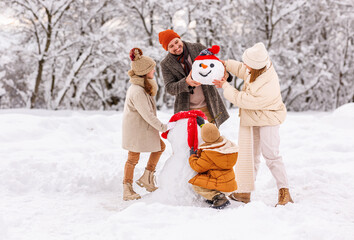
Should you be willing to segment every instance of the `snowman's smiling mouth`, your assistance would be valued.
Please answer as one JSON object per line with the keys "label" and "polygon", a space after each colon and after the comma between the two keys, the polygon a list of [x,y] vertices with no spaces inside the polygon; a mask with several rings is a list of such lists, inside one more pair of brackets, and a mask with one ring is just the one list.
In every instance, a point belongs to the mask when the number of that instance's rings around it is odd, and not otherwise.
{"label": "snowman's smiling mouth", "polygon": [[207,74],[203,74],[199,72],[200,75],[204,77],[206,77],[211,73],[211,69]]}

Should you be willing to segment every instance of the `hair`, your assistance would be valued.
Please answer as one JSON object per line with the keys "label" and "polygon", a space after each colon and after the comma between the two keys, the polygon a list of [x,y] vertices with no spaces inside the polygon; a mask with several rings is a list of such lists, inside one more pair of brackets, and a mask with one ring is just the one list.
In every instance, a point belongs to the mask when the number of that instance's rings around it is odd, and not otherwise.
{"label": "hair", "polygon": [[145,78],[144,79],[144,88],[146,92],[147,93],[151,96],[153,92],[152,91],[152,86],[148,80],[148,79],[147,75],[145,75],[141,77]]}
{"label": "hair", "polygon": [[260,69],[251,69],[250,74],[250,83],[254,82],[256,79],[257,78],[266,70],[266,66]]}

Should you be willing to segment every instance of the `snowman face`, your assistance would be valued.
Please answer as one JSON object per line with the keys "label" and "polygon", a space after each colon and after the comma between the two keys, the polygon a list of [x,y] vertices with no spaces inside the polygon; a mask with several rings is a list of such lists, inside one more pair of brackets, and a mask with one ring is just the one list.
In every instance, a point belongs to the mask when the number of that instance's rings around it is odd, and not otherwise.
{"label": "snowman face", "polygon": [[210,59],[205,60],[195,60],[192,66],[192,79],[196,81],[206,85],[213,85],[212,81],[216,79],[217,80],[221,80],[224,75],[224,67],[222,63],[218,60]]}

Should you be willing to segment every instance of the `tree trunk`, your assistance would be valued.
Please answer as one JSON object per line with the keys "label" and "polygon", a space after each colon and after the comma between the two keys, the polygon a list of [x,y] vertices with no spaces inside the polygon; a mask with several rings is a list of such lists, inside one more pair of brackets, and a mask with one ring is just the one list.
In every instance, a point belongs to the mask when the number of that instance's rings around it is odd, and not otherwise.
{"label": "tree trunk", "polygon": [[43,69],[45,63],[45,59],[44,59],[47,55],[51,43],[52,31],[52,16],[48,9],[45,9],[48,20],[47,27],[46,42],[45,47],[43,52],[42,57],[38,63],[38,70],[35,85],[35,87],[31,97],[31,105],[30,107],[31,109],[35,108],[35,104],[38,93],[39,86],[42,81]]}
{"label": "tree trunk", "polygon": [[35,103],[38,92],[40,82],[41,84],[42,78],[42,74],[44,62],[45,62],[44,59],[41,59],[38,63],[38,68],[36,80],[35,85],[35,87],[31,97],[31,104],[30,108],[33,109],[35,107]]}

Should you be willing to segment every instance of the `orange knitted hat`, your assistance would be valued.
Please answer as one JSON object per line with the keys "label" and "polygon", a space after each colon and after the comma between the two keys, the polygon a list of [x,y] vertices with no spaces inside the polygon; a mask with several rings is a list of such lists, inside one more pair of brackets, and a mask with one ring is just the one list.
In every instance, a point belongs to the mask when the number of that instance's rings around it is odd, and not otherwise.
{"label": "orange knitted hat", "polygon": [[180,38],[180,37],[177,33],[170,29],[163,31],[159,33],[159,41],[160,43],[167,52],[168,48],[168,45],[172,39],[173,40],[175,38]]}

